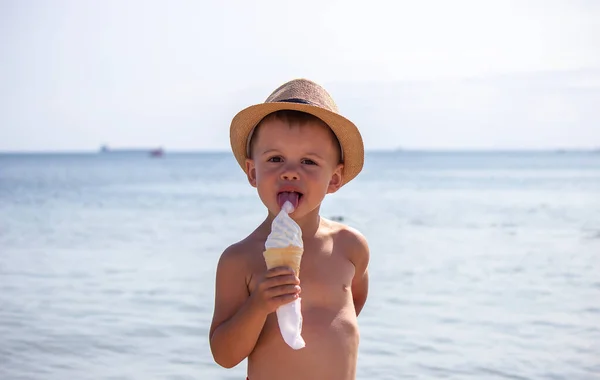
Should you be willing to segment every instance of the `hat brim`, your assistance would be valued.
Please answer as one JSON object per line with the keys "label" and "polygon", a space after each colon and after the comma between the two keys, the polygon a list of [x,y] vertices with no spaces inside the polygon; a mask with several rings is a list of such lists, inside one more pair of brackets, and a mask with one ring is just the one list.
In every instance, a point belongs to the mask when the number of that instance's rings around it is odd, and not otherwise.
{"label": "hat brim", "polygon": [[244,172],[246,171],[247,147],[247,140],[252,130],[264,117],[273,112],[281,110],[293,110],[305,112],[316,116],[328,125],[337,137],[341,146],[343,158],[342,186],[357,176],[364,166],[364,149],[362,137],[358,129],[353,122],[338,114],[319,107],[301,103],[279,102],[268,102],[250,106],[237,113],[232,120],[230,130],[230,141],[234,156]]}

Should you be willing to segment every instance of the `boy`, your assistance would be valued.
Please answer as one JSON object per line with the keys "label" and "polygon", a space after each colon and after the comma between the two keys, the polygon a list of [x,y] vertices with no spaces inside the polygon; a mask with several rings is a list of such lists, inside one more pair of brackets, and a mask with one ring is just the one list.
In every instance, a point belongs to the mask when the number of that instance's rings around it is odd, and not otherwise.
{"label": "boy", "polygon": [[[320,205],[326,194],[335,192],[362,171],[364,156],[362,138],[354,124],[339,114],[333,100],[323,88],[311,81],[300,79],[286,83],[274,91],[265,102],[244,109],[235,116],[231,125],[230,136],[233,153],[268,211],[267,217],[249,236],[227,248],[220,258],[216,273],[215,309],[209,335],[212,355],[219,365],[230,369],[248,357],[248,380],[355,380],[359,337],[357,318],[367,299],[369,250],[365,238],[353,228],[319,217]],[[304,248],[299,279],[291,268],[279,267],[267,270],[263,255],[265,241],[270,232],[272,222],[286,200],[293,204],[294,210],[289,216],[301,227]],[[279,306],[293,301],[301,295],[303,321],[302,334],[306,347],[294,351],[283,341],[274,311]]]}

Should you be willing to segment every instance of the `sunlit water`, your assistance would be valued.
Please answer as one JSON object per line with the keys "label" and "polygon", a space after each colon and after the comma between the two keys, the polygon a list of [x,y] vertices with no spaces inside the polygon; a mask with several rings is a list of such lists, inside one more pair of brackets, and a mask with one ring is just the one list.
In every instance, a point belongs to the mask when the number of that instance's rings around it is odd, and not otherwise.
{"label": "sunlit water", "polygon": [[[324,201],[323,216],[340,216],[367,236],[371,250],[369,299],[359,319],[361,334],[358,379],[600,379],[600,153],[396,153],[368,153],[365,169],[356,180]],[[0,155],[0,379],[244,379],[246,362],[229,371],[213,363],[208,344],[208,329],[212,314],[215,265],[223,248],[248,234],[264,217],[264,208],[230,154],[168,155],[161,159],[121,155]]]}

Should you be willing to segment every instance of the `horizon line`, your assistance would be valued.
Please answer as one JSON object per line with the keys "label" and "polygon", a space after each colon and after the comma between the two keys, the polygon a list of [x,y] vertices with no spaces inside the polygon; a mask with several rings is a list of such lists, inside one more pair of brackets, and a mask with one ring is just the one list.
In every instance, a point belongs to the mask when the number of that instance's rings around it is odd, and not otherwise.
{"label": "horizon line", "polygon": [[[370,148],[365,148],[365,153],[371,152],[376,153],[382,152],[393,153],[444,152],[491,152],[553,152],[557,153],[570,152],[600,152],[600,145],[593,147],[509,147],[499,147],[495,148],[481,147],[464,147],[456,148],[448,147],[444,148],[440,147],[424,147]],[[0,154],[120,154],[131,154],[148,152],[161,147],[133,147],[131,148],[115,148],[107,153],[103,153],[98,149],[94,150],[90,149],[51,149],[47,150],[35,149],[7,150],[0,150]],[[162,147],[164,153],[182,154],[189,153],[231,153],[231,149],[204,149],[200,148],[192,149],[185,149],[181,148],[169,149]]]}

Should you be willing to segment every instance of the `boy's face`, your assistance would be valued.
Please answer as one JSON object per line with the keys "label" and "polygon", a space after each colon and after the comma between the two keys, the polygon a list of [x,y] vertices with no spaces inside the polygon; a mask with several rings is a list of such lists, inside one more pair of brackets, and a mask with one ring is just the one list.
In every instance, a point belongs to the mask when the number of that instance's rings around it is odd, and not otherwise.
{"label": "boy's face", "polygon": [[245,161],[250,184],[257,188],[259,197],[272,214],[277,214],[286,199],[291,201],[295,207],[295,211],[290,215],[297,219],[311,212],[317,208],[327,193],[333,193],[340,188],[342,181],[342,171],[343,165],[338,162],[339,156],[332,132],[323,124],[316,122],[307,122],[301,125],[290,125],[286,122],[275,118],[269,118],[262,123],[253,145],[252,152],[252,158]]}

